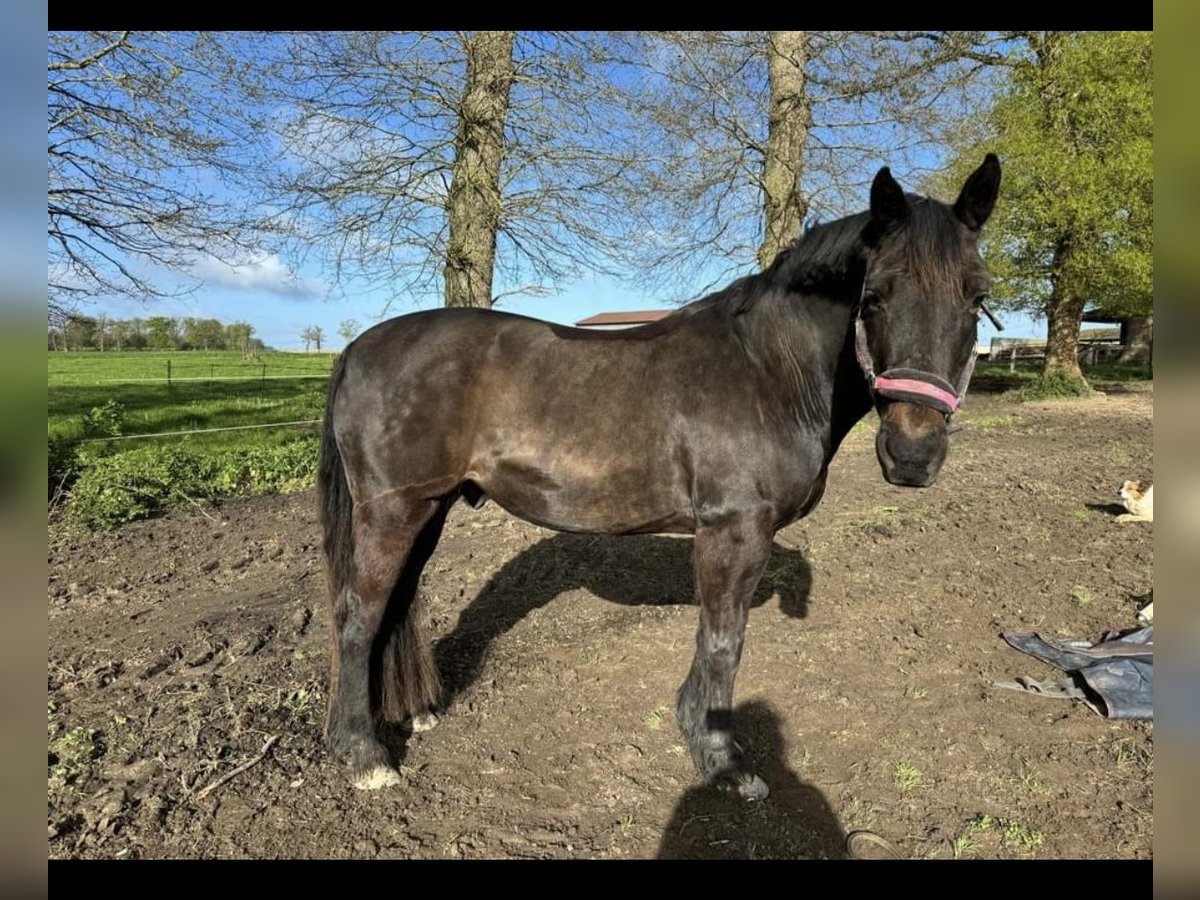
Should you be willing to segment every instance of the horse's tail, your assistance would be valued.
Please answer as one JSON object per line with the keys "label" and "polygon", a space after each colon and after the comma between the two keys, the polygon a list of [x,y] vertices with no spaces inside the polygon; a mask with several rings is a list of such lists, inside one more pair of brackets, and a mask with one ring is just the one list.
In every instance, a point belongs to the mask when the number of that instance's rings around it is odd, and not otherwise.
{"label": "horse's tail", "polygon": [[[383,644],[378,673],[378,706],[385,720],[401,722],[408,716],[416,717],[432,711],[437,705],[441,694],[441,682],[428,631],[423,594],[418,583],[420,566],[406,565],[389,603],[381,629],[380,640]],[[422,542],[436,542],[440,525],[427,527],[418,537],[413,553],[428,556],[432,551],[432,545],[426,550],[420,546]],[[373,670],[372,681],[377,676]]]}
{"label": "horse's tail", "polygon": [[336,394],[343,378],[346,355],[344,351],[335,363],[329,382],[327,400],[318,460],[317,478],[319,513],[323,531],[323,549],[330,611],[331,671],[330,698],[336,696],[340,659],[339,634],[346,615],[346,587],[350,582],[353,566],[352,516],[353,503],[334,432],[333,411]]}

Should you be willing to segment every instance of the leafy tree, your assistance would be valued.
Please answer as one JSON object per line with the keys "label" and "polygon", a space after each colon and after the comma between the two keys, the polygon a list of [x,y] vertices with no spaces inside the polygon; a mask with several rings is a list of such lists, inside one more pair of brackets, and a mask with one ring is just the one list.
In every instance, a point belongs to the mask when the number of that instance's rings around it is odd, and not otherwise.
{"label": "leafy tree", "polygon": [[174,318],[159,316],[154,316],[146,320],[148,346],[155,350],[169,350],[176,349],[179,344],[179,323]]}
{"label": "leafy tree", "polygon": [[130,322],[125,320],[113,320],[111,327],[111,335],[114,348],[118,353],[129,348],[129,339],[133,332]]}
{"label": "leafy tree", "polygon": [[252,338],[255,330],[254,326],[246,322],[238,322],[225,326],[226,338],[229,348],[241,351],[244,356],[252,356],[255,349],[252,345]]}
{"label": "leafy tree", "polygon": [[79,315],[72,315],[67,319],[64,331],[64,345],[69,350],[84,350],[92,345],[94,338],[97,324],[96,320],[90,317]]}
{"label": "leafy tree", "polygon": [[198,319],[190,318],[185,321],[184,328],[185,341],[193,348],[198,349],[209,350],[224,349],[226,342],[225,328],[217,319]]}
{"label": "leafy tree", "polygon": [[1011,67],[1011,80],[992,106],[987,130],[963,153],[947,176],[952,183],[984,149],[999,153],[1004,165],[1004,180],[997,208],[985,231],[985,253],[997,281],[993,293],[1003,304],[1044,314],[1049,322],[1044,378],[1087,390],[1078,363],[1078,335],[1086,306],[1096,306],[1114,315],[1149,316],[1152,309],[1152,227],[1153,195],[1152,140],[1152,35],[1145,32],[1044,33],[1029,35],[1029,53]]}

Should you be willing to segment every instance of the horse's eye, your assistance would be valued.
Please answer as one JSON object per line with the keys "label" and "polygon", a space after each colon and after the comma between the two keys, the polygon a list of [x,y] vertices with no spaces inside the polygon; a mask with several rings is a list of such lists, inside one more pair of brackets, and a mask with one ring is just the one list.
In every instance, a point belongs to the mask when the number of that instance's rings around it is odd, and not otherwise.
{"label": "horse's eye", "polygon": [[878,293],[872,290],[866,289],[862,295],[862,302],[863,306],[869,308],[877,305],[880,303],[881,299]]}

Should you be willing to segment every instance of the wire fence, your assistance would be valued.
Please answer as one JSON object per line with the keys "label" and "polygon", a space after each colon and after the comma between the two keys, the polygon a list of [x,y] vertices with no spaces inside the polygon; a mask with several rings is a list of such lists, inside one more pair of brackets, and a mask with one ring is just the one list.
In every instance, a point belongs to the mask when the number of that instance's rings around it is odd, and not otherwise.
{"label": "wire fence", "polygon": [[289,422],[271,423],[237,426],[228,426],[204,429],[198,429],[152,433],[145,433],[87,438],[78,443],[90,443],[180,436],[269,428],[319,424],[324,420],[318,419],[312,420],[298,420]]}
{"label": "wire fence", "polygon": [[[333,362],[331,357],[328,368],[300,365],[279,364],[275,362],[208,362],[196,363],[167,359],[162,361],[160,373],[156,375],[135,374],[75,380],[65,384],[51,384],[52,388],[84,387],[88,385],[149,384],[159,383],[167,387],[178,384],[198,385],[206,383],[229,382],[258,383],[265,386],[268,381],[287,380],[327,381],[332,372]],[[149,439],[178,438],[194,435],[205,435],[226,432],[239,432],[279,428],[293,428],[321,424],[321,418],[288,421],[139,433],[132,433],[87,437],[75,440],[79,445]],[[141,364],[142,372],[151,367]],[[217,394],[212,398],[219,403]]]}
{"label": "wire fence", "polygon": [[[169,385],[180,382],[245,381],[259,381],[295,379],[319,379],[328,378],[332,371],[332,363],[328,370],[316,369],[309,366],[282,366],[263,363],[250,366],[243,364],[224,365],[218,364],[181,364],[168,359],[160,375],[137,375],[97,378],[91,383],[100,384],[161,382]],[[217,374],[232,370],[236,374]]]}

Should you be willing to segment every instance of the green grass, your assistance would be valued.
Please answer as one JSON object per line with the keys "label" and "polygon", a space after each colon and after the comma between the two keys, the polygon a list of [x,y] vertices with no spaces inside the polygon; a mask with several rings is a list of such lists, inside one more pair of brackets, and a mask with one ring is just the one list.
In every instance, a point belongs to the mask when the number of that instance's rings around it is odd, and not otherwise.
{"label": "green grass", "polygon": [[171,363],[172,379],[183,381],[251,377],[261,379],[265,369],[268,382],[281,376],[310,375],[316,377],[327,376],[332,367],[334,356],[325,352],[306,354],[265,351],[249,361],[238,351],[117,352],[48,352],[48,382],[51,387],[71,385],[104,385],[121,379],[135,379],[166,383],[167,363]]}
{"label": "green grass", "polygon": [[1083,367],[1085,376],[1092,381],[1111,381],[1115,382],[1134,381],[1152,381],[1151,371],[1147,366],[1139,364],[1121,364],[1114,362],[1105,362]]}
{"label": "green grass", "polygon": [[1032,855],[1036,849],[1044,844],[1045,838],[1043,833],[1032,829],[1009,818],[979,815],[969,822],[965,830],[953,841],[955,858],[963,858],[976,850],[983,835],[990,833],[999,836],[1006,846],[1017,849],[1027,855]]}
{"label": "green grass", "polygon": [[1114,465],[1121,466],[1128,466],[1132,461],[1132,456],[1126,448],[1118,447],[1114,447],[1107,454],[1108,458]]}
{"label": "green grass", "polygon": [[1079,606],[1084,607],[1091,605],[1094,600],[1094,598],[1090,591],[1085,587],[1076,585],[1070,592],[1071,596]]}
{"label": "green grass", "polygon": [[[317,421],[323,416],[332,355],[265,353],[249,362],[236,352],[178,352],[168,353],[50,353],[48,361],[48,445],[49,495],[53,503],[69,495],[75,518],[90,527],[111,527],[153,514],[169,506],[233,495],[295,490],[311,483],[316,454]],[[154,437],[163,433],[230,428],[239,430]],[[256,426],[305,421],[312,424],[262,428]],[[171,360],[173,383],[166,384],[166,361]]]}
{"label": "green grass", "polygon": [[1008,362],[981,362],[975,370],[976,386],[994,391],[1002,390],[1004,399],[1021,402],[1080,396],[1087,396],[1090,387],[1125,382],[1147,382],[1153,380],[1149,367],[1142,365],[1124,365],[1108,362],[1082,366],[1082,373],[1088,385],[1061,377],[1044,379],[1041,360],[1019,361],[1011,372]]}
{"label": "green grass", "polygon": [[[165,360],[171,358],[173,370],[208,372],[211,364],[218,373],[262,373],[261,364],[248,365],[236,352],[180,352],[172,353],[50,353],[48,367],[48,437],[74,441],[84,438],[83,416],[112,400],[122,407],[119,436],[264,424],[320,418],[323,413],[331,357],[326,355],[262,354],[268,372],[300,376],[274,379],[191,381],[168,383],[164,380],[108,383],[104,379],[165,374]],[[277,444],[295,435],[295,427],[187,436],[189,446],[204,447]],[[97,442],[126,448],[145,445],[148,441],[124,440]]]}
{"label": "green grass", "polygon": [[[1015,380],[1029,382],[1038,380],[1042,374],[1042,360],[1020,360],[1011,372],[1007,361],[995,362],[980,362],[975,369],[975,375],[987,379]],[[1152,379],[1149,367],[1142,365],[1122,365],[1112,361],[1081,366],[1085,379],[1099,381],[1148,381]]]}
{"label": "green grass", "polygon": [[86,781],[92,769],[94,760],[103,755],[104,749],[97,739],[99,733],[94,729],[83,727],[75,727],[57,740],[51,743],[48,768],[48,789],[61,789],[67,785],[81,785]]}
{"label": "green grass", "polygon": [[1006,393],[1005,397],[1020,402],[1090,396],[1092,389],[1086,378],[1074,378],[1060,372],[1046,377],[1039,374],[1019,387]]}
{"label": "green grass", "polygon": [[983,432],[989,432],[1010,427],[1017,422],[1017,416],[1005,413],[1006,414],[997,414],[974,416],[963,416],[961,421],[972,429]]}
{"label": "green grass", "polygon": [[923,773],[913,765],[905,761],[901,761],[895,766],[894,777],[896,785],[902,794],[909,792],[918,786],[923,780]]}

